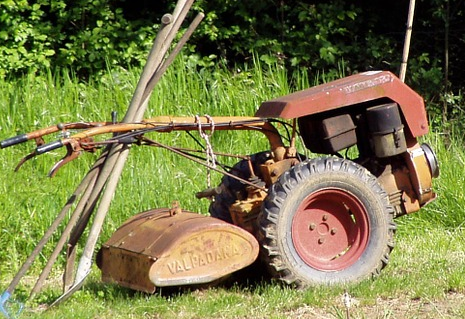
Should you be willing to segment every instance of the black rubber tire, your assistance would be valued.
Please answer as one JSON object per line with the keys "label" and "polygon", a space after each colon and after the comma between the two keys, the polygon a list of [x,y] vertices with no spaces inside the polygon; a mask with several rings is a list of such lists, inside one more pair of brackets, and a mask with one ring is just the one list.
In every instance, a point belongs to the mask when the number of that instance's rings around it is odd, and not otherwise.
{"label": "black rubber tire", "polygon": [[[214,201],[210,204],[209,211],[211,216],[233,224],[233,222],[228,208],[238,199],[244,199],[247,197],[246,184],[241,183],[240,181],[230,176],[224,175],[218,187],[220,191],[219,194],[214,196]],[[255,175],[261,178],[260,165],[264,163],[271,158],[271,151],[265,151],[263,152],[257,153],[250,156]],[[241,160],[233,166],[229,172],[234,175],[246,180],[251,177],[249,166],[247,160]]]}
{"label": "black rubber tire", "polygon": [[[363,167],[349,160],[331,157],[307,160],[293,167],[281,176],[277,182],[271,187],[262,207],[262,211],[258,218],[259,226],[259,241],[261,245],[261,258],[268,265],[271,275],[286,283],[300,287],[358,282],[363,279],[380,273],[381,269],[385,267],[394,245],[394,237],[396,226],[393,220],[394,212],[386,193],[373,175]],[[312,236],[326,236],[322,242],[328,247],[332,245],[326,222],[321,222],[315,227],[314,223],[300,227],[302,220],[309,221],[316,215],[337,220],[341,224],[354,224],[346,227],[341,226],[341,238],[346,235],[360,240],[360,244],[354,240],[347,246],[346,250],[331,258],[320,260],[316,252],[320,247],[321,242],[316,242]],[[332,207],[345,208],[345,212],[331,212]],[[358,228],[360,233],[356,238]],[[328,249],[332,254],[332,247]],[[299,247],[304,245],[305,249]]]}

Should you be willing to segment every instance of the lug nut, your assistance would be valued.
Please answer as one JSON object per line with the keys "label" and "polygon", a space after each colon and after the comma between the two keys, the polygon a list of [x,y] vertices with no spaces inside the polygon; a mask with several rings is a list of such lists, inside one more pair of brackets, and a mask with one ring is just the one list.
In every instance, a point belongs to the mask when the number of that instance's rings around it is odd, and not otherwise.
{"label": "lug nut", "polygon": [[330,235],[335,235],[337,233],[337,229],[336,228],[332,228],[330,232],[332,234]]}
{"label": "lug nut", "polygon": [[318,240],[318,244],[323,244],[325,240],[323,239],[325,238],[321,238],[319,239]]}
{"label": "lug nut", "polygon": [[328,215],[326,214],[324,214],[322,218],[323,221],[326,221],[328,219]]}
{"label": "lug nut", "polygon": [[314,229],[315,231],[316,225],[313,223],[311,223],[309,226],[309,230],[313,231]]}

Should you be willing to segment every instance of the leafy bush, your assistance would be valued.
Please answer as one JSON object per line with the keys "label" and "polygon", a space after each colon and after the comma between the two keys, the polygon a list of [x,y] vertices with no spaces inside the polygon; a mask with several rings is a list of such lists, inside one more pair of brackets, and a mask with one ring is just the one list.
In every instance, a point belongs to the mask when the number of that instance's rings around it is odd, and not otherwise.
{"label": "leafy bush", "polygon": [[[394,2],[387,8],[383,4],[360,1],[335,0],[331,2],[318,0],[310,1],[299,0],[271,1],[196,0],[190,15],[203,10],[205,18],[186,48],[190,57],[190,63],[202,67],[223,63],[228,67],[244,64],[257,56],[261,61],[271,65],[278,64],[291,69],[302,69],[313,78],[322,73],[328,79],[344,74],[373,69],[383,69],[398,73],[403,42],[407,4]],[[145,1],[137,4],[124,0],[5,0],[0,3],[0,77],[21,74],[47,67],[73,69],[80,76],[99,75],[106,66],[115,67],[142,66],[156,33],[161,16],[173,10],[176,0]],[[465,10],[458,1],[451,1],[454,16],[446,16],[442,0],[429,0],[419,3],[409,64],[408,82],[431,102],[434,114],[442,114],[443,107],[435,102],[440,101],[442,92],[451,91],[456,95],[463,87],[463,74],[458,67],[463,56],[457,44],[450,45],[449,84],[444,82],[443,53],[444,49],[442,32],[437,32],[447,21],[451,23],[451,36],[463,42],[463,33],[456,33],[462,26],[456,21],[464,14]]]}
{"label": "leafy bush", "polygon": [[61,0],[37,0],[33,1],[19,0],[7,0],[0,3],[0,61],[2,68],[0,74],[3,78],[7,74],[20,74],[30,70],[34,71],[46,67],[53,66],[63,68],[71,67],[83,74],[93,74],[104,68],[107,64],[125,66],[139,64],[144,61],[156,30],[156,23],[148,24],[145,20],[129,21],[123,15],[123,9],[113,6],[109,0],[79,0],[70,2]]}
{"label": "leafy bush", "polygon": [[304,67],[314,72],[325,70],[333,73],[341,60],[345,60],[348,71],[365,70],[370,67],[379,68],[383,60],[392,61],[395,47],[387,37],[379,34],[374,34],[372,29],[377,19],[365,18],[361,8],[342,0],[337,0],[330,3],[322,1],[290,1],[274,3],[259,1],[234,1],[226,2],[218,0],[208,1],[202,0],[199,5],[206,13],[206,19],[197,32],[197,43],[201,50],[207,50],[221,56],[227,60],[236,62],[251,59],[253,53],[257,53],[262,61],[270,64],[279,62],[292,67]]}
{"label": "leafy bush", "polygon": [[50,62],[49,57],[53,56],[55,52],[53,48],[55,39],[47,37],[49,33],[53,28],[51,22],[42,20],[44,14],[39,3],[31,4],[24,0],[7,0],[0,2],[0,64],[2,67],[0,70],[0,76],[4,76],[9,71],[19,71],[27,69],[36,69],[45,66],[50,66]]}
{"label": "leafy bush", "polygon": [[[247,1],[197,0],[192,11],[204,11],[206,16],[189,47],[191,54],[197,53],[209,60],[219,56],[226,62],[240,63],[250,59],[256,52],[265,63],[281,63],[291,67],[300,66],[314,71],[324,69],[328,71],[337,69],[337,65],[343,58],[349,71],[366,69],[367,64],[376,68],[382,60],[391,59],[390,41],[386,37],[373,34],[370,28],[376,20],[363,18],[364,13],[357,7],[342,0],[337,0],[330,3],[316,1],[312,4],[297,0],[275,3],[255,0]],[[172,10],[173,1],[161,1],[156,4],[142,4],[136,11],[132,4],[125,1],[95,0],[79,0],[71,2],[62,0],[6,0],[1,3],[0,30],[0,61],[3,67],[0,76],[51,66],[70,67],[84,74],[93,74],[108,65],[141,65],[153,40],[161,14]]]}

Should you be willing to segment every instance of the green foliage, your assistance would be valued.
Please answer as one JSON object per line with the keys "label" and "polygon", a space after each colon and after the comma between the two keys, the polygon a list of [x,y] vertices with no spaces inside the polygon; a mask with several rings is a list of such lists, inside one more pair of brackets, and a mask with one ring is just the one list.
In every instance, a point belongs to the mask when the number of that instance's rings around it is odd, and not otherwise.
{"label": "green foliage", "polygon": [[156,32],[155,22],[147,23],[143,21],[129,21],[123,15],[122,9],[111,5],[111,1],[103,0],[80,0],[76,1],[52,0],[19,1],[8,0],[0,2],[0,62],[2,66],[0,77],[34,71],[53,66],[57,68],[71,68],[83,74],[95,74],[104,69],[107,64],[125,66],[143,63],[145,59]]}
{"label": "green foliage", "polygon": [[[229,68],[249,62],[257,56],[263,62],[270,65],[279,64],[291,70],[304,69],[313,77],[320,73],[331,79],[341,73],[346,74],[375,69],[398,71],[404,38],[407,3],[394,2],[387,7],[381,3],[339,0],[329,2],[318,0],[262,1],[196,0],[187,21],[198,11],[205,12],[205,18],[186,47],[190,64],[200,68],[223,63]],[[137,4],[124,0],[3,0],[0,4],[0,77],[14,76],[50,67],[72,69],[80,77],[100,77],[106,66],[127,68],[141,66],[154,39],[161,16],[175,8],[176,0],[145,1]],[[408,82],[425,97],[433,114],[449,115],[455,108],[443,105],[441,94],[449,91],[456,96],[463,87],[463,73],[460,68],[463,63],[462,45],[465,40],[462,25],[465,10],[463,0],[423,0],[417,6],[408,71]],[[444,72],[446,25],[449,31],[449,83],[445,83]]]}
{"label": "green foliage", "polygon": [[91,73],[104,69],[106,65],[114,65],[127,66],[136,63],[142,63],[145,59],[152,42],[152,38],[156,30],[154,24],[142,26],[138,23],[131,22],[124,18],[122,8],[110,6],[110,1],[100,0],[79,0],[63,6],[55,12],[56,20],[56,35],[60,37],[60,45],[56,58],[56,63],[62,67],[73,67],[78,70],[83,69]]}
{"label": "green foliage", "polygon": [[10,71],[37,70],[38,68],[51,66],[49,58],[55,54],[54,45],[54,39],[48,37],[49,33],[52,29],[52,23],[43,18],[45,14],[41,7],[41,0],[37,3],[31,4],[27,1],[8,0],[0,2],[0,64],[2,67],[0,70],[0,76],[3,77]]}
{"label": "green foliage", "polygon": [[269,64],[280,63],[289,67],[303,67],[313,72],[324,70],[329,73],[337,72],[338,63],[345,59],[347,71],[352,72],[379,67],[384,60],[393,61],[393,52],[390,39],[380,34],[375,35],[371,29],[376,21],[363,18],[364,12],[353,4],[340,0],[329,3],[325,2],[290,1],[275,3],[259,1],[242,1],[226,2],[218,0],[214,1],[199,1],[199,5],[206,13],[206,19],[197,32],[197,39],[203,39],[202,45],[227,60],[238,61],[250,60],[253,54],[258,54],[261,60]]}
{"label": "green foliage", "polygon": [[464,62],[463,45],[465,41],[465,34],[463,30],[463,24],[465,12],[465,2],[458,0],[431,0],[419,2],[418,18],[414,27],[414,45],[411,52],[412,60],[408,62],[412,71],[412,81],[414,85],[425,97],[428,103],[428,109],[432,116],[433,125],[440,125],[445,131],[449,131],[457,125],[463,127],[463,116],[464,102],[462,96],[465,80],[463,69]]}
{"label": "green foliage", "polygon": [[[189,52],[193,55],[199,54],[198,63],[203,66],[212,64],[213,59],[219,58],[230,66],[250,60],[255,53],[267,64],[280,63],[288,67],[303,67],[312,72],[323,70],[328,73],[337,72],[337,65],[342,60],[346,61],[345,65],[347,73],[380,67],[384,61],[394,61],[394,47],[391,39],[373,29],[378,21],[375,17],[367,18],[368,12],[364,12],[360,7],[342,0],[337,0],[330,3],[319,1],[310,2],[297,0],[276,3],[265,1],[241,1],[199,0],[194,3],[193,14],[197,11],[203,11],[206,15],[188,47]],[[167,0],[143,5],[136,13],[131,3],[124,1],[94,0],[79,0],[75,1],[53,0],[13,1],[8,0],[1,3],[0,36],[0,61],[3,67],[0,76],[34,70],[50,66],[73,69],[81,74],[98,74],[107,65],[140,66],[154,38],[161,14],[172,11],[174,2]]]}

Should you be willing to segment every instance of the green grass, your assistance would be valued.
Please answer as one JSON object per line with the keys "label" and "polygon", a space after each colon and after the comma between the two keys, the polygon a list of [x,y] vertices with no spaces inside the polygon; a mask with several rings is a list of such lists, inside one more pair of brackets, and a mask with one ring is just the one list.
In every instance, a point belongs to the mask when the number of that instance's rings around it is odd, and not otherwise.
{"label": "green grass", "polygon": [[[65,303],[43,313],[41,303],[48,304],[60,294],[56,287],[47,291],[31,304],[24,314],[24,318],[63,318],[67,317],[94,318],[297,318],[300,314],[302,318],[345,318],[345,307],[342,301],[343,294],[346,290],[354,300],[350,312],[355,318],[461,318],[465,313],[465,305],[463,301],[465,269],[463,247],[464,230],[445,232],[441,229],[420,230],[413,234],[401,232],[389,266],[376,280],[368,280],[357,285],[342,287],[322,287],[301,291],[279,286],[273,283],[261,282],[249,285],[211,288],[212,289],[178,292],[166,292],[162,290],[152,295],[138,293],[113,285],[99,283],[98,270],[94,270],[86,285]],[[462,299],[454,298],[462,294]]]}
{"label": "green grass", "polygon": [[[465,177],[465,154],[459,137],[449,137],[446,144],[439,130],[424,138],[437,152],[442,172],[434,184],[438,199],[417,213],[398,219],[397,243],[388,266],[377,279],[346,287],[322,287],[301,291],[279,286],[275,283],[263,282],[191,291],[175,292],[162,290],[152,295],[141,294],[113,285],[104,284],[99,281],[99,271],[95,266],[85,286],[68,301],[56,308],[43,312],[44,304],[49,304],[60,295],[61,258],[45,291],[29,304],[23,314],[25,318],[307,318],[345,318],[345,308],[340,299],[346,290],[356,301],[349,311],[354,318],[459,318],[465,316],[465,266],[464,217],[465,197],[462,187]],[[86,154],[61,169],[53,180],[45,176],[51,166],[63,156],[62,150],[43,155],[25,163],[18,173],[12,171],[19,159],[35,147],[30,142],[0,151],[0,291],[4,289],[53,220],[70,194],[96,158],[97,154]],[[82,83],[68,73],[32,75],[13,81],[0,81],[0,139],[57,123],[80,120],[93,121],[109,120],[111,111],[116,110],[122,119],[138,79],[138,70],[117,69],[90,83]],[[197,114],[251,116],[262,101],[309,86],[308,76],[296,73],[288,82],[289,74],[278,68],[264,70],[258,65],[232,73],[220,69],[199,71],[176,62],[154,91],[146,116],[169,115],[189,116]],[[174,200],[179,200],[183,208],[202,213],[207,213],[208,200],[196,200],[194,193],[207,187],[205,169],[162,149],[143,147],[133,147],[104,226],[100,242],[108,238],[118,225],[137,212],[154,207],[167,207]],[[267,148],[266,139],[257,132],[216,132],[212,139],[215,150],[240,154],[250,154]],[[53,247],[49,244],[16,291],[15,298],[24,300]],[[198,147],[186,133],[175,132],[167,134],[154,134],[150,136],[169,145]],[[213,172],[213,184],[217,184],[222,176]],[[226,164],[232,165],[236,160],[225,159]]]}

